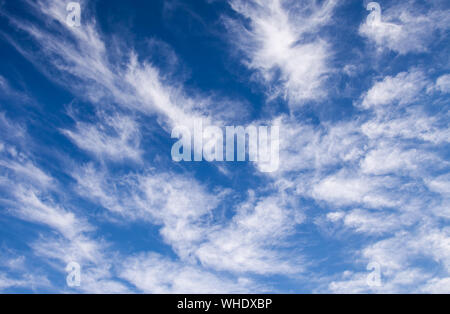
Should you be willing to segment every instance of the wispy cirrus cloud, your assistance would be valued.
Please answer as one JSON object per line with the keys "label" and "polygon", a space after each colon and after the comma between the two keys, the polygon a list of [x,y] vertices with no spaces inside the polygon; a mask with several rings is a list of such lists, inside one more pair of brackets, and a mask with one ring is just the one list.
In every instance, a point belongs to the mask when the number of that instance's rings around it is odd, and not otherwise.
{"label": "wispy cirrus cloud", "polygon": [[[254,192],[249,196],[249,200],[239,206],[236,214],[231,222],[223,221],[221,206],[234,206],[225,201],[231,191],[218,191],[214,193],[192,179],[170,173],[150,173],[146,175],[132,175],[125,178],[113,178],[88,166],[77,178],[81,195],[99,203],[114,214],[132,221],[138,219],[157,226],[161,226],[160,233],[165,242],[171,246],[181,260],[195,264],[196,260],[203,265],[216,270],[235,272],[249,272],[265,274],[301,272],[301,256],[287,258],[284,253],[277,253],[276,246],[283,247],[282,240],[293,233],[295,225],[302,223],[301,212],[292,211],[284,205],[280,204],[280,200],[274,197],[255,199]],[[273,223],[261,229],[261,224],[268,219]]]}
{"label": "wispy cirrus cloud", "polygon": [[366,94],[362,102],[362,106],[365,108],[387,105],[397,105],[399,106],[412,103],[417,100],[419,96],[423,95],[425,89],[431,85],[424,73],[418,70],[414,70],[412,71],[399,73],[394,77],[389,76],[384,78],[383,81],[375,83],[373,87]]}
{"label": "wispy cirrus cloud", "polygon": [[449,13],[448,9],[442,9],[437,2],[436,7],[432,4],[429,6],[418,5],[417,1],[405,1],[400,4],[389,4],[381,6],[380,20],[375,22],[368,19],[361,25],[359,31],[361,35],[369,39],[380,50],[388,49],[403,55],[410,53],[416,53],[427,52],[430,46],[434,41],[442,39],[445,31],[449,29]]}
{"label": "wispy cirrus cloud", "polygon": [[121,270],[120,276],[132,283],[141,291],[145,293],[203,293],[207,294],[216,293],[246,293],[265,290],[266,289],[257,285],[250,279],[243,277],[238,277],[233,280],[229,278],[214,274],[196,266],[191,266],[184,263],[177,263],[155,253],[146,253],[135,256],[131,256],[124,261]]}
{"label": "wispy cirrus cloud", "polygon": [[[336,5],[336,1],[325,1],[320,4],[316,1],[304,1],[298,2],[277,0],[265,1],[251,1],[231,0],[230,4],[232,9],[250,21],[248,26],[239,21],[227,19],[227,23],[233,36],[233,40],[245,55],[243,61],[246,66],[255,71],[268,88],[266,90],[269,97],[280,96],[289,100],[290,105],[294,108],[305,101],[323,98],[326,94],[324,82],[331,71],[329,63],[332,51],[325,39],[321,39],[318,35],[320,28],[331,22],[333,10]],[[313,40],[308,39],[314,34]]]}
{"label": "wispy cirrus cloud", "polygon": [[99,121],[92,124],[77,121],[75,130],[62,130],[62,133],[69,137],[77,146],[101,158],[106,157],[107,159],[118,160],[131,159],[129,160],[141,161],[142,151],[140,147],[140,140],[141,136],[138,124],[132,119],[126,116],[112,115],[108,115],[104,113],[98,113]]}

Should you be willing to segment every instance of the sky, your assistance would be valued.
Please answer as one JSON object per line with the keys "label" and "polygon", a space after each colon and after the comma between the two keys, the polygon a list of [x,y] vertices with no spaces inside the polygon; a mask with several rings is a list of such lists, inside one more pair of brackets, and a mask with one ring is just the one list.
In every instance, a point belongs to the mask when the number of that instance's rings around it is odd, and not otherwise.
{"label": "sky", "polygon": [[[450,2],[446,0],[422,1],[354,0],[157,0],[147,1],[79,0],[79,26],[68,23],[67,0],[0,0],[0,293],[450,293],[450,111]],[[171,136],[175,126],[194,127],[201,118],[204,124],[220,126],[279,126],[279,168],[266,173],[258,162],[174,162],[170,152],[177,139]]]}

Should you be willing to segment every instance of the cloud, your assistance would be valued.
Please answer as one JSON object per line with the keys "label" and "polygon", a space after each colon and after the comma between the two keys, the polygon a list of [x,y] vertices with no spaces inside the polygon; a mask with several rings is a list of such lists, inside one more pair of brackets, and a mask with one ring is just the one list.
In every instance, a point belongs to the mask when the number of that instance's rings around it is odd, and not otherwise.
{"label": "cloud", "polygon": [[73,238],[83,232],[91,229],[91,227],[76,218],[74,214],[63,209],[57,206],[54,206],[43,203],[34,191],[24,189],[19,186],[15,191],[15,196],[19,207],[17,213],[22,219],[30,221],[44,224],[52,228],[57,230],[67,238]]}
{"label": "cloud", "polygon": [[129,117],[125,116],[113,115],[108,115],[99,113],[99,122],[92,124],[77,121],[76,128],[74,131],[68,130],[61,130],[67,136],[78,146],[82,149],[92,153],[100,158],[106,158],[118,161],[129,159],[137,161],[141,161],[142,152],[140,148],[140,141],[141,137],[138,124]]}
{"label": "cloud", "polygon": [[423,287],[422,291],[426,293],[437,294],[449,294],[450,292],[450,277],[441,279],[438,278],[432,279],[428,281],[425,287]]}
{"label": "cloud", "polygon": [[[33,159],[32,155],[27,148],[30,144],[31,140],[23,127],[18,123],[6,117],[4,113],[0,113],[0,129],[3,134],[2,140],[5,142],[0,142],[0,168],[2,171],[0,177],[8,181],[3,184],[0,183],[0,187],[9,188],[10,182],[20,182],[27,185],[37,185],[47,189],[52,187],[55,183],[52,177],[40,168]],[[8,188],[9,191],[14,193],[14,189]]]}
{"label": "cloud", "polygon": [[172,294],[201,293],[207,294],[218,293],[253,293],[256,291],[262,291],[260,287],[256,286],[251,280],[244,277],[240,278],[232,279],[211,273],[201,268],[172,261],[156,253],[143,253],[138,255],[127,258],[122,265],[120,276],[134,285],[142,292],[147,293],[168,293]]}
{"label": "cloud", "polygon": [[0,96],[1,99],[6,99],[14,101],[15,103],[19,103],[21,104],[26,103],[30,103],[33,101],[31,97],[25,92],[19,91],[12,87],[10,83],[6,78],[1,75],[0,76],[0,91],[1,89],[2,93]]}
{"label": "cloud", "polygon": [[403,231],[390,238],[377,242],[365,248],[362,253],[364,257],[377,262],[384,268],[384,273],[388,276],[396,270],[405,269],[411,266],[415,259],[424,255],[430,257],[436,262],[441,262],[442,267],[448,271],[450,265],[449,262],[450,252],[449,247],[450,241],[448,228],[440,229],[430,226],[422,226],[415,232],[409,232]]}
{"label": "cloud", "polygon": [[430,83],[424,74],[418,70],[411,70],[413,71],[399,73],[395,77],[387,76],[381,82],[377,82],[366,94],[362,102],[362,106],[365,108],[374,108],[385,105],[397,104],[400,106],[414,102],[427,86]]}
{"label": "cloud", "polygon": [[326,77],[330,73],[329,60],[331,53],[329,45],[325,40],[317,37],[310,41],[306,40],[309,34],[317,34],[322,27],[331,21],[331,17],[336,1],[325,1],[320,5],[315,1],[302,1],[301,4],[291,1],[272,0],[268,1],[252,1],[230,0],[232,9],[250,21],[249,28],[237,21],[228,19],[228,26],[235,42],[245,55],[244,63],[249,68],[257,71],[263,82],[270,86],[267,90],[270,97],[279,96],[286,97],[293,108],[306,101],[323,98],[327,94],[324,84]]}
{"label": "cloud", "polygon": [[[7,159],[0,160],[0,166],[7,168],[13,172],[15,176],[21,177],[27,180],[30,180],[43,185],[44,186],[51,186],[53,179],[50,177],[40,169],[37,167],[30,161],[22,157],[17,157],[18,161]],[[8,148],[13,149],[9,145]]]}
{"label": "cloud", "polygon": [[315,171],[320,172],[327,168],[353,162],[361,157],[365,150],[365,138],[361,135],[358,123],[352,122],[324,123],[317,125],[297,120],[290,116],[281,116],[273,119],[272,124],[280,125],[280,167],[279,171],[273,174],[283,176],[291,172],[306,171]]}
{"label": "cloud", "polygon": [[448,75],[444,75],[438,78],[436,84],[437,88],[443,93],[450,93],[450,75],[446,74]]}
{"label": "cloud", "polygon": [[12,278],[6,274],[0,273],[0,291],[4,291],[11,288],[24,288],[29,289],[33,291],[39,291],[39,289],[46,288],[50,286],[50,282],[46,277],[42,276],[38,276],[26,274],[17,278]]}
{"label": "cloud", "polygon": [[[400,293],[408,291],[411,293],[420,291],[415,288],[418,282],[423,282],[430,277],[417,269],[409,269],[402,272],[397,272],[394,278],[388,283],[382,280],[381,282],[381,286],[369,286],[367,282],[370,272],[363,273],[359,272],[346,271],[342,276],[341,280],[332,281],[328,287],[327,292],[345,294],[370,293]],[[411,287],[413,288],[406,289],[403,287]]]}
{"label": "cloud", "polygon": [[424,174],[419,171],[425,166],[423,165],[444,162],[442,160],[433,154],[425,152],[421,152],[415,149],[408,149],[401,147],[396,147],[394,143],[380,141],[377,148],[369,151],[361,162],[361,171],[366,174],[371,174],[378,175],[394,173],[402,174],[408,174],[411,176],[419,176]]}
{"label": "cloud", "polygon": [[2,133],[2,141],[13,140],[17,143],[17,140],[19,140],[23,138],[26,132],[25,128],[20,124],[19,123],[15,123],[8,118],[5,114],[4,112],[0,112],[0,129]]}
{"label": "cloud", "polygon": [[[64,274],[66,264],[74,261],[81,264],[83,268],[84,284],[79,288],[85,292],[128,292],[128,288],[112,279],[111,267],[107,257],[111,253],[106,242],[94,236],[95,228],[81,212],[79,207],[61,203],[61,199],[66,199],[65,190],[61,188],[60,182],[31,161],[29,157],[32,153],[29,146],[24,145],[22,149],[17,148],[11,144],[7,144],[4,152],[0,152],[0,166],[8,169],[10,171],[0,173],[2,191],[2,206],[8,209],[3,214],[38,225],[42,228],[37,238],[27,244],[32,250],[33,257],[43,259],[58,272]],[[45,275],[32,272],[30,274],[21,276],[4,276],[0,278],[0,289],[17,288],[26,288],[33,289],[42,288],[55,289]],[[21,133],[22,141],[27,143],[31,141],[29,134]],[[5,118],[6,125],[15,123]],[[13,273],[12,268],[8,266],[9,270],[8,275]],[[27,268],[32,267],[26,263]],[[59,287],[58,291],[64,290]]]}
{"label": "cloud", "polygon": [[126,293],[130,290],[122,283],[113,278],[113,271],[109,255],[114,254],[108,248],[109,244],[102,240],[92,236],[93,227],[84,219],[75,216],[75,214],[57,206],[45,203],[31,191],[25,191],[17,199],[19,210],[17,214],[19,218],[32,222],[45,225],[54,230],[59,232],[55,235],[41,236],[36,240],[29,244],[36,256],[44,258],[46,262],[53,266],[61,273],[67,275],[64,270],[66,265],[71,262],[75,262],[80,264],[82,268],[82,282],[78,290],[89,293]]}
{"label": "cloud", "polygon": [[[46,27],[37,27],[29,21],[19,19],[11,15],[6,15],[10,22],[19,30],[29,35],[38,49],[32,54],[28,52],[28,43],[19,42],[7,36],[12,45],[50,79],[58,78],[57,83],[62,85],[83,100],[87,100],[98,106],[102,104],[116,104],[125,109],[151,116],[156,115],[159,123],[167,132],[176,125],[193,126],[196,120],[200,118],[214,121],[215,123],[232,118],[239,120],[246,111],[240,102],[218,96],[214,93],[205,94],[191,89],[187,90],[182,86],[182,82],[170,77],[169,73],[163,73],[153,64],[140,55],[126,42],[117,37],[106,43],[106,34],[102,34],[94,19],[85,11],[82,27],[68,27],[65,22],[65,4],[54,0],[42,0],[37,3],[26,1],[38,21],[46,21],[50,19],[53,23],[45,23]],[[112,62],[115,60],[126,60],[126,62]]]}
{"label": "cloud", "polygon": [[[45,201],[34,192],[18,185],[15,193],[17,197],[14,201],[17,208],[11,212],[21,219],[48,227],[50,231],[54,231],[58,233],[47,232],[46,236],[40,236],[28,245],[32,248],[33,255],[42,258],[59,272],[65,274],[65,266],[70,262],[78,262],[82,267],[82,285],[79,287],[80,291],[91,293],[122,293],[130,291],[122,284],[112,279],[111,264],[106,256],[112,254],[108,249],[108,244],[100,239],[95,239],[92,235],[93,228],[86,220],[63,208]],[[9,282],[8,287],[18,286],[22,287],[47,286],[55,289],[48,281],[41,279],[35,284],[28,281]]]}
{"label": "cloud", "polygon": [[395,186],[395,180],[388,178],[384,178],[362,177],[358,174],[353,174],[342,171],[334,175],[332,175],[322,180],[313,186],[312,191],[312,196],[319,200],[323,200],[342,206],[356,204],[363,204],[371,208],[388,207],[392,207],[398,205],[397,198],[393,195],[389,195],[389,193],[385,193],[384,188],[387,186]]}
{"label": "cloud", "polygon": [[[435,115],[431,116],[427,115],[422,109],[414,110],[409,109],[406,113],[402,115],[387,117],[381,117],[378,119],[373,119],[364,123],[361,128],[363,133],[373,140],[384,138],[393,139],[416,140],[428,142],[435,144],[443,144],[448,142],[450,131],[448,128],[442,127],[442,123],[447,118],[446,115],[440,116]],[[384,112],[389,112],[389,109]]]}
{"label": "cloud", "polygon": [[427,10],[415,5],[414,1],[404,1],[400,4],[397,4],[386,8],[382,6],[381,20],[373,22],[368,19],[361,25],[359,31],[361,35],[369,39],[379,50],[388,49],[403,55],[409,53],[417,53],[429,51],[429,47],[435,39],[443,36],[438,32],[448,30],[449,20],[449,14],[448,10],[437,7],[432,7]]}
{"label": "cloud", "polygon": [[408,219],[402,220],[398,215],[374,211],[369,211],[360,209],[356,209],[346,213],[342,212],[331,213],[327,214],[327,219],[334,223],[341,221],[347,228],[354,229],[354,232],[366,234],[373,234],[378,235],[400,229],[411,223]]}
{"label": "cloud", "polygon": [[[13,207],[10,212],[18,218],[33,223],[47,227],[45,236],[40,236],[35,240],[28,244],[32,249],[35,256],[43,258],[58,271],[64,274],[65,265],[70,262],[76,262],[83,266],[83,283],[80,289],[86,292],[96,293],[103,292],[128,292],[127,288],[111,279],[112,274],[108,269],[109,262],[105,255],[110,254],[107,249],[107,245],[104,241],[92,237],[93,227],[86,219],[52,202],[46,194],[43,198],[44,191],[38,193],[35,189],[16,182],[13,192],[13,200],[9,204]],[[8,283],[8,286],[33,287],[35,284],[28,281]],[[46,283],[51,286],[48,281],[42,279],[39,285]],[[106,268],[102,273],[101,268]],[[117,287],[113,290],[110,286]]]}
{"label": "cloud", "polygon": [[[412,232],[399,232],[392,237],[377,242],[362,250],[362,259],[368,262],[376,262],[380,267],[382,281],[380,287],[370,287],[367,283],[367,279],[370,272],[355,272],[347,271],[342,274],[341,280],[334,281],[329,284],[330,291],[337,293],[365,293],[369,292],[386,293],[397,293],[412,292],[421,293],[426,292],[435,293],[439,290],[442,294],[447,290],[443,284],[447,281],[446,273],[449,268],[449,236],[447,228],[440,230],[431,226],[419,228]],[[425,257],[432,259],[426,267],[417,267],[417,261]],[[442,272],[441,276],[435,275]]]}
{"label": "cloud", "polygon": [[79,264],[81,268],[81,281],[79,287],[57,287],[56,289],[61,292],[74,293],[74,292],[110,294],[111,293],[129,293],[133,291],[123,282],[117,279],[117,274],[115,273],[116,259],[119,257],[112,250],[108,248],[109,244],[85,235],[81,235],[71,239],[57,237],[41,238],[33,243],[31,246],[35,254],[42,258],[65,277],[68,275],[65,268],[68,263],[75,262]]}

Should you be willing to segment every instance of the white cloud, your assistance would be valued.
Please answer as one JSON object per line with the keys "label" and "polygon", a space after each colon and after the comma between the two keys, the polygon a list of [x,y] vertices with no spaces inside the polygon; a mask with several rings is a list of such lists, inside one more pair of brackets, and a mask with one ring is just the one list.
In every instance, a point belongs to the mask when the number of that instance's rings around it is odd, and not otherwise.
{"label": "white cloud", "polygon": [[36,192],[30,189],[25,189],[20,186],[16,188],[15,193],[16,200],[18,204],[17,214],[23,219],[33,222],[41,223],[57,230],[67,238],[73,238],[83,232],[91,229],[90,226],[76,218],[76,216],[71,212],[67,211],[60,207],[49,204],[45,204],[38,196]]}
{"label": "white cloud", "polygon": [[0,112],[0,130],[2,133],[2,140],[4,141],[8,139],[14,139],[16,142],[19,138],[19,140],[23,138],[25,134],[25,130],[23,126],[22,125],[18,123],[14,123],[8,118],[6,116],[4,112]]}
{"label": "white cloud", "polygon": [[[443,119],[446,119],[446,116],[429,116],[420,110],[409,110],[405,113],[397,116],[392,116],[393,112],[391,111],[391,116],[381,117],[367,121],[361,127],[362,132],[372,140],[375,141],[383,138],[387,138],[395,141],[399,139],[424,141],[436,144],[443,144],[449,142],[450,134],[450,129],[441,126]],[[387,114],[390,110],[385,110]]]}
{"label": "white cloud", "polygon": [[[369,292],[386,293],[411,293],[416,292],[443,293],[447,291],[445,284],[448,280],[448,274],[450,263],[450,239],[448,229],[440,230],[431,226],[421,227],[413,232],[400,231],[391,237],[368,246],[362,250],[362,258],[359,262],[374,262],[380,265],[381,283],[380,287],[371,287],[366,283],[370,272],[344,272],[339,280],[330,283],[328,289],[336,293],[365,293]],[[429,258],[430,265],[425,268],[415,266],[417,261],[424,258]],[[438,271],[443,275],[435,275]]]}
{"label": "white cloud", "polygon": [[414,233],[404,231],[396,234],[393,237],[382,240],[365,248],[362,253],[364,257],[371,261],[375,261],[383,267],[385,275],[388,276],[395,273],[395,271],[405,269],[412,267],[414,260],[422,256],[426,256],[430,257],[436,262],[441,263],[444,270],[448,271],[450,266],[450,240],[448,228],[441,230],[431,227],[422,227]]}
{"label": "white cloud", "polygon": [[437,88],[443,93],[450,93],[450,76],[449,74],[441,76],[437,79],[436,84]]}
{"label": "white cloud", "polygon": [[46,288],[51,286],[49,281],[47,277],[42,276],[27,274],[17,277],[13,278],[6,274],[0,273],[0,291],[3,291],[7,289],[14,288],[22,288],[29,289],[33,291],[39,291],[38,288]]}
{"label": "white cloud", "polygon": [[450,197],[450,174],[446,174],[448,175],[444,175],[437,177],[433,178],[427,182],[428,187],[433,191],[439,193],[443,196],[446,197]]}
{"label": "white cloud", "polygon": [[343,274],[341,279],[339,280],[332,281],[324,291],[328,292],[345,294],[370,293],[418,293],[417,284],[425,282],[430,276],[417,269],[413,268],[405,271],[399,272],[388,281],[382,276],[381,286],[369,286],[368,281],[369,271],[365,272],[355,272],[347,271]]}
{"label": "white cloud", "polygon": [[445,30],[449,27],[449,11],[438,8],[432,8],[425,12],[420,8],[415,6],[414,1],[402,1],[401,4],[396,4],[395,6],[386,8],[382,7],[381,21],[373,23],[366,21],[360,27],[359,31],[361,35],[371,40],[379,50],[388,49],[397,52],[400,54],[426,52],[433,41],[436,37],[435,35],[436,31]]}
{"label": "white cloud", "polygon": [[31,247],[36,255],[42,258],[48,263],[61,273],[64,278],[68,275],[65,269],[66,265],[71,262],[75,262],[79,264],[81,268],[81,281],[79,287],[68,288],[58,287],[59,291],[70,292],[99,293],[130,293],[131,291],[125,284],[117,279],[114,266],[119,264],[118,256],[112,250],[108,249],[109,244],[85,235],[80,235],[71,239],[66,239],[58,237],[42,238],[32,243]]}
{"label": "white cloud", "polygon": [[327,215],[327,218],[334,223],[341,220],[346,227],[354,229],[355,232],[366,234],[381,234],[402,228],[408,225],[408,219],[401,220],[401,217],[393,213],[389,214],[381,212],[356,209],[346,213],[331,213]]}
{"label": "white cloud", "polygon": [[51,176],[38,167],[32,158],[32,154],[28,150],[31,141],[24,128],[14,121],[7,118],[4,113],[0,113],[0,130],[3,136],[2,139],[4,143],[0,142],[0,169],[2,168],[8,171],[3,171],[0,175],[0,177],[10,181],[15,181],[39,186],[45,189],[53,187],[55,182]]}
{"label": "white cloud", "polygon": [[43,185],[44,186],[51,186],[53,179],[45,173],[40,169],[34,165],[31,161],[19,157],[17,161],[12,160],[8,159],[0,160],[0,166],[5,167],[13,171],[15,175],[23,178],[27,180],[30,180]]}
{"label": "white cloud", "polygon": [[[307,100],[315,100],[324,97],[327,93],[324,87],[324,81],[330,72],[328,61],[331,54],[330,48],[325,40],[317,38],[310,42],[305,41],[306,36],[312,33],[317,34],[321,27],[330,22],[332,14],[336,1],[326,1],[319,5],[314,1],[302,1],[301,5],[291,1],[274,0],[266,1],[253,0],[251,1],[231,0],[230,4],[232,8],[250,21],[250,29],[235,21],[228,20],[228,25],[235,43],[237,38],[237,44],[247,57],[246,65],[251,69],[258,71],[262,78],[270,87],[268,92],[271,97],[279,95],[288,98],[292,108]],[[278,79],[281,85],[280,89],[276,87]],[[279,70],[280,78],[276,77]]]}
{"label": "white cloud", "polygon": [[422,289],[422,291],[426,293],[437,294],[450,294],[450,277],[446,277],[448,278],[436,278],[429,280],[426,284]]}
{"label": "white cloud", "polygon": [[128,159],[140,161],[142,153],[140,146],[140,137],[139,127],[136,122],[129,117],[116,115],[108,116],[104,114],[100,114],[100,121],[94,124],[90,124],[81,122],[77,122],[75,131],[67,130],[61,131],[66,135],[78,146],[82,149],[86,150],[96,155],[101,159],[105,157],[118,161]]}
{"label": "white cloud", "polygon": [[359,173],[353,173],[345,171],[341,171],[336,174],[327,177],[314,184],[311,192],[313,197],[319,200],[324,200],[339,206],[354,205],[364,205],[370,208],[391,207],[400,205],[398,198],[391,193],[387,193],[385,189],[397,185],[396,180],[388,177],[380,178],[364,176]]}
{"label": "white cloud", "polygon": [[[112,279],[111,263],[107,257],[110,253],[107,248],[108,244],[101,240],[94,238],[90,235],[94,228],[85,220],[57,205],[49,204],[36,195],[35,192],[18,187],[15,200],[17,209],[14,213],[21,219],[35,223],[44,225],[57,232],[57,234],[47,234],[45,237],[41,235],[38,239],[29,244],[35,255],[42,258],[59,272],[66,276],[65,267],[69,262],[78,262],[82,268],[82,283],[78,290],[90,293],[124,293],[130,291],[123,284]],[[34,286],[28,281],[19,286],[30,288]],[[46,283],[50,286],[47,280],[38,284]]]}
{"label": "white cloud", "polygon": [[120,276],[134,285],[141,291],[145,293],[173,293],[171,294],[200,293],[208,294],[215,293],[254,293],[258,288],[251,280],[244,278],[231,279],[217,275],[195,266],[191,266],[181,262],[174,262],[155,253],[147,253],[127,258],[122,265]]}
{"label": "white cloud", "polygon": [[380,141],[375,149],[369,151],[361,162],[361,171],[366,174],[380,175],[396,173],[399,174],[407,174],[411,176],[423,176],[422,167],[423,169],[425,165],[442,163],[444,166],[445,162],[433,154],[431,154],[421,150],[404,148],[391,142],[386,142]]}
{"label": "white cloud", "polygon": [[424,73],[418,70],[411,70],[413,71],[398,73],[395,77],[387,76],[381,81],[376,83],[366,94],[362,102],[362,106],[365,108],[376,108],[380,106],[393,104],[400,106],[414,102],[429,83],[429,82]]}
{"label": "white cloud", "polygon": [[222,228],[214,228],[207,236],[208,240],[197,249],[196,254],[203,265],[220,270],[226,270],[236,272],[251,272],[263,274],[292,273],[300,273],[303,269],[301,256],[296,256],[297,260],[282,253],[277,253],[273,248],[279,246],[282,239],[291,233],[293,227],[301,221],[285,208],[277,197],[268,197],[261,200],[250,200],[239,208],[237,213],[228,225]]}

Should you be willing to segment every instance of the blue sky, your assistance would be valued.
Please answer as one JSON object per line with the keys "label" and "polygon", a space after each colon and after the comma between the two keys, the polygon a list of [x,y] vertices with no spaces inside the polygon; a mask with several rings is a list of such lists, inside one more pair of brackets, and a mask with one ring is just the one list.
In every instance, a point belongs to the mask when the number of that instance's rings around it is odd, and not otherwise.
{"label": "blue sky", "polygon": [[[161,0],[143,1],[93,0],[77,1],[81,8],[80,27],[70,27],[66,22],[68,0],[0,0],[0,292],[10,293],[450,293],[450,226],[449,121],[450,65],[449,54],[450,6],[449,1],[379,1],[381,19],[371,22],[366,0],[301,0]],[[280,168],[273,173],[262,172],[259,164],[251,162],[173,162],[171,130],[178,125],[192,126],[200,118],[215,126],[277,125],[280,129]],[[66,265],[73,261],[81,266],[81,284],[76,287],[68,287]],[[374,274],[380,277],[376,285],[369,283]]]}

